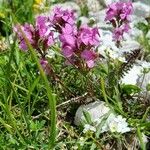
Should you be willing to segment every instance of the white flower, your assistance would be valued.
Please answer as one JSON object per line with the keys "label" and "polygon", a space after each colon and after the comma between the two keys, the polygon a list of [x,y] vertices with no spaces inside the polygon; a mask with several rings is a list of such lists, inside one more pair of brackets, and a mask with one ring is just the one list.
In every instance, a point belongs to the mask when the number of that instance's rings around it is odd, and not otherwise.
{"label": "white flower", "polygon": [[85,133],[89,131],[96,132],[96,128],[95,127],[88,124],[85,124],[84,127],[83,133]]}
{"label": "white flower", "polygon": [[130,131],[130,128],[128,127],[128,123],[127,123],[125,118],[124,118],[120,115],[117,116],[113,118],[113,117],[109,120],[108,125],[110,131],[112,132],[125,133]]}
{"label": "white flower", "polygon": [[125,133],[130,131],[130,128],[128,127],[128,123],[127,123],[125,118],[124,118],[120,115],[116,116],[115,114],[111,113],[104,124],[102,128],[102,129],[101,133],[109,131],[112,132]]}

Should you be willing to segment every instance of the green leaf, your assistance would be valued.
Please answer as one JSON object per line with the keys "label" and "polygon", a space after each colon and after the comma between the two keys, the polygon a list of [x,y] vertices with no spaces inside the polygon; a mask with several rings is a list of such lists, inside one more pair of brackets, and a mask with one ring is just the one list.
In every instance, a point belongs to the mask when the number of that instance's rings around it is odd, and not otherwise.
{"label": "green leaf", "polygon": [[138,87],[139,86],[128,84],[126,85],[122,85],[122,88],[121,86],[123,93],[124,93],[128,95],[138,93],[142,90]]}
{"label": "green leaf", "polygon": [[92,123],[91,117],[89,113],[90,112],[86,112],[88,111],[83,110],[83,114],[87,123],[90,124]]}
{"label": "green leaf", "polygon": [[147,34],[149,30],[149,26],[142,22],[139,23],[135,26],[139,29],[142,30],[145,35]]}
{"label": "green leaf", "polygon": [[137,127],[137,133],[140,143],[142,150],[146,150],[146,146],[143,140],[143,136],[139,127]]}
{"label": "green leaf", "polygon": [[100,123],[99,123],[97,127],[96,138],[99,138],[99,136],[101,132],[102,128],[104,125],[111,112],[110,110],[109,112],[105,114],[101,117],[102,119]]}

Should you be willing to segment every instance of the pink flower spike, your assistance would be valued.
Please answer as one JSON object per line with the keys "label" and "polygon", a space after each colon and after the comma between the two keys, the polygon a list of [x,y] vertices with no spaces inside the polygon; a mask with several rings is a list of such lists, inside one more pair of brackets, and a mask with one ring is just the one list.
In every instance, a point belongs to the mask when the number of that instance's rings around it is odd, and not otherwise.
{"label": "pink flower spike", "polygon": [[106,12],[106,16],[105,20],[108,21],[112,22],[110,21],[114,20],[119,19],[119,16],[122,21],[129,21],[130,16],[129,18],[129,16],[133,13],[133,7],[131,2],[115,2],[108,6],[108,8]]}

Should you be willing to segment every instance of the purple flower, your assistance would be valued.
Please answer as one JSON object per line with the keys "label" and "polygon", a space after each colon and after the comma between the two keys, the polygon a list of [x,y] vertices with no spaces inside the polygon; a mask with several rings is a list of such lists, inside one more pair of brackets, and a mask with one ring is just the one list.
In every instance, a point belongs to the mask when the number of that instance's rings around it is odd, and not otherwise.
{"label": "purple flower", "polygon": [[76,39],[75,34],[75,27],[70,25],[71,24],[66,24],[64,28],[62,28],[62,32],[60,36],[59,37],[59,38],[61,42],[69,45],[73,47],[75,46]]}
{"label": "purple flower", "polygon": [[51,69],[49,65],[47,60],[45,59],[40,59],[40,63],[43,69],[47,75],[51,73]]}
{"label": "purple flower", "polygon": [[35,25],[36,31],[35,36],[37,36],[36,39],[39,35],[39,39],[37,40],[42,40],[45,48],[47,48],[53,44],[54,44],[54,41],[53,34],[49,20],[49,18],[45,16],[38,16],[36,19],[36,27]]}
{"label": "purple flower", "polygon": [[71,46],[67,45],[62,47],[62,52],[65,57],[69,58],[73,55],[74,51],[74,50]]}
{"label": "purple flower", "polygon": [[123,3],[122,9],[120,14],[120,18],[123,20],[131,21],[130,20],[130,16],[133,12],[133,6],[131,2],[127,2],[129,3]]}
{"label": "purple flower", "polygon": [[131,2],[115,2],[117,3],[112,3],[112,4],[108,6],[108,8],[106,12],[106,16],[105,20],[108,21],[116,20],[129,21],[129,17],[132,13],[133,11],[133,7]]}
{"label": "purple flower", "polygon": [[98,45],[100,41],[99,40],[100,35],[98,31],[98,28],[92,28],[87,26],[83,26],[79,29],[78,36],[78,45],[83,44],[86,46],[96,46]]}
{"label": "purple flower", "polygon": [[23,32],[26,37],[32,46],[34,43],[33,37],[34,31],[34,29],[32,25],[30,24],[25,23],[25,25],[24,26],[20,26],[20,27],[22,31],[22,32],[19,30],[19,26],[17,24],[14,28],[15,33],[16,32],[19,39],[19,47],[23,50],[27,50],[27,46],[26,42],[22,33]]}
{"label": "purple flower", "polygon": [[[69,59],[72,63],[77,65],[77,66],[81,67],[79,61],[81,58],[86,62],[87,66],[87,67],[92,68],[94,65],[94,61],[96,58],[96,54],[94,51],[90,50],[93,47],[98,45],[99,43],[99,36],[98,28],[92,28],[87,26],[83,26],[77,30],[78,29],[74,26],[76,25],[71,25],[67,23],[63,28],[62,26],[62,31],[60,34],[59,38],[62,43],[62,54]],[[79,57],[78,59],[76,58]]]}
{"label": "purple flower", "polygon": [[116,17],[118,13],[117,14],[118,10],[117,12],[117,6],[115,6],[119,3],[112,3],[112,4],[108,6],[108,8],[106,12],[106,16],[105,20],[107,21],[111,21],[111,20],[115,18],[113,17]]}
{"label": "purple flower", "polygon": [[[34,48],[38,50],[41,46],[42,50],[43,51],[44,51],[50,46],[55,43],[54,42],[53,33],[48,19],[49,19],[48,17],[44,16],[38,16],[36,19],[36,23],[35,28],[33,25],[25,23],[25,24],[21,26],[22,31],[25,35],[28,40],[32,46]],[[20,30],[18,25],[14,27],[14,31],[17,33],[19,40],[19,47],[23,50],[27,50],[28,47],[24,38]]]}
{"label": "purple flower", "polygon": [[71,27],[71,25],[67,23],[65,26],[65,27],[62,28],[62,32],[59,37],[59,38],[62,43],[62,52],[64,56],[68,58],[72,56],[74,52],[74,51],[76,48],[76,31],[77,33],[75,26],[72,25]]}
{"label": "purple flower", "polygon": [[67,23],[71,25],[75,24],[75,18],[74,11],[66,9],[66,10],[61,9],[63,8],[57,7],[54,9],[54,14],[51,18],[52,23],[58,27],[58,26],[62,27],[60,26],[65,26],[66,22]]}
{"label": "purple flower", "polygon": [[48,29],[48,26],[46,25],[47,21],[47,17],[45,16],[38,16],[36,19],[36,29],[38,30],[39,34],[39,35],[41,38],[46,36],[45,35]]}
{"label": "purple flower", "polygon": [[96,53],[94,51],[90,50],[84,50],[81,54],[81,56],[85,61],[87,65],[89,68],[93,68],[95,64],[94,62],[97,57]]}
{"label": "purple flower", "polygon": [[116,41],[121,41],[123,39],[123,35],[124,33],[129,31],[130,27],[128,24],[125,24],[119,27],[114,29],[113,34],[113,40]]}
{"label": "purple flower", "polygon": [[[130,27],[129,25],[130,21],[130,15],[131,15],[133,11],[133,7],[131,2],[117,2],[115,3],[111,3],[113,4],[109,5],[106,13],[106,17],[105,20],[111,23],[112,23],[113,27],[114,27],[113,36],[113,40],[119,42],[120,44],[120,42],[123,38],[124,33],[129,31]],[[118,46],[118,47],[120,46],[116,43]]]}

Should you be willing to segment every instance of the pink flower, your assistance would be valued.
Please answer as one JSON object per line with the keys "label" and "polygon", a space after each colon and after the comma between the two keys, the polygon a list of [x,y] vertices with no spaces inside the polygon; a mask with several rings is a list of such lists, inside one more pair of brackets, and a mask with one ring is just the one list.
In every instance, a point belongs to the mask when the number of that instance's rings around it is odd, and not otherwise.
{"label": "pink flower", "polygon": [[40,38],[37,40],[42,40],[45,48],[47,48],[52,45],[54,44],[53,32],[50,30],[52,30],[51,27],[49,20],[49,18],[45,16],[38,16],[36,19],[36,27],[35,25],[36,31],[35,36],[38,36],[36,37],[35,38],[39,37],[37,38]]}
{"label": "pink flower", "polygon": [[74,50],[71,46],[67,45],[62,47],[62,52],[64,56],[68,58],[72,56],[74,52]]}
{"label": "pink flower", "polygon": [[94,51],[90,50],[84,50],[81,54],[81,56],[85,61],[87,65],[89,68],[93,68],[95,64],[94,62],[97,57],[96,53]]}
{"label": "pink flower", "polygon": [[87,26],[83,26],[79,29],[78,36],[78,45],[83,44],[86,46],[97,46],[98,45],[100,41],[99,40],[99,35],[100,37],[98,30],[98,28],[92,28]]}
{"label": "pink flower", "polygon": [[20,27],[22,31],[22,32],[19,30],[19,26],[17,24],[14,28],[15,33],[16,32],[19,39],[19,44],[20,42],[19,46],[20,45],[19,47],[23,50],[27,50],[27,46],[26,42],[22,33],[23,32],[26,37],[32,46],[34,43],[33,37],[34,31],[34,29],[32,25],[27,23],[25,23],[24,26],[20,26]]}
{"label": "pink flower", "polygon": [[117,5],[116,7],[117,3],[112,3],[112,4],[108,6],[108,8],[106,12],[106,16],[105,20],[108,21],[106,20],[112,21],[110,20],[114,19],[114,16],[115,18],[118,14],[117,11],[118,13],[117,9]]}
{"label": "pink flower", "polygon": [[47,60],[45,59],[40,59],[40,63],[43,69],[47,75],[51,73],[51,69],[49,65]]}
{"label": "pink flower", "polygon": [[75,18],[74,11],[66,9],[66,10],[61,9],[63,8],[57,7],[54,9],[54,14],[51,18],[52,23],[55,25],[63,26],[67,23],[71,25],[73,25],[75,22]]}
{"label": "pink flower", "polygon": [[113,34],[113,40],[118,41],[122,40],[123,39],[123,35],[124,33],[129,31],[130,27],[128,24],[124,24],[126,25],[123,25],[119,27],[114,29]]}
{"label": "pink flower", "polygon": [[38,30],[40,38],[41,37],[45,37],[45,35],[48,29],[48,26],[46,25],[47,21],[47,17],[45,16],[38,16],[36,19],[36,29]]}
{"label": "pink flower", "polygon": [[22,40],[19,45],[19,48],[26,51],[28,47],[27,46],[25,41],[23,40]]}
{"label": "pink flower", "polygon": [[120,18],[123,20],[131,21],[130,20],[130,16],[133,12],[133,6],[131,2],[127,2],[129,3],[123,3],[122,10],[120,14]]}
{"label": "pink flower", "polygon": [[113,32],[113,39],[114,41],[118,41],[122,40],[123,36],[123,32],[124,33],[122,28],[115,28]]}
{"label": "pink flower", "polygon": [[[25,35],[28,40],[32,46],[33,48],[38,49],[40,48],[38,47],[42,47],[43,52],[44,51],[50,46],[53,44],[54,44],[53,31],[52,33],[51,26],[50,27],[49,22],[48,17],[44,16],[38,16],[36,19],[36,23],[35,28],[33,25],[25,23],[25,24],[21,26],[22,31]],[[14,30],[17,34],[19,39],[19,47],[23,50],[27,50],[28,46],[27,47],[26,43],[25,39],[24,39],[22,34],[17,25],[16,27],[15,25]]]}
{"label": "pink flower", "polygon": [[105,20],[107,21],[111,21],[117,19],[125,21],[129,21],[129,17],[132,13],[133,11],[133,7],[131,2],[117,2],[115,3],[111,3],[113,4],[109,5],[106,13],[106,17]]}
{"label": "pink flower", "polygon": [[119,41],[123,39],[123,37],[124,33],[129,31],[130,27],[129,25],[130,21],[130,15],[131,15],[133,11],[133,7],[131,2],[117,2],[115,3],[111,3],[113,4],[109,5],[106,13],[106,17],[105,20],[111,23],[112,23],[113,27],[114,27],[113,36],[113,40],[115,41]]}
{"label": "pink flower", "polygon": [[[64,27],[63,26],[59,37],[59,38],[62,44],[62,54],[69,59],[70,63],[71,61],[72,63],[80,66],[79,62],[79,58],[83,58],[87,65],[87,67],[91,68],[94,67],[94,61],[96,58],[96,54],[94,51],[90,50],[91,48],[98,45],[99,43],[99,36],[98,28],[92,28],[87,26],[83,26],[77,30],[78,29],[74,26],[76,25],[71,25],[67,23],[66,23]],[[78,59],[76,58],[79,57]],[[89,50],[87,50],[88,48]]]}
{"label": "pink flower", "polygon": [[69,45],[73,47],[75,46],[76,39],[75,34],[75,30],[74,26],[69,25],[71,24],[66,24],[64,28],[62,28],[62,32],[60,36],[59,37],[59,38],[61,42]]}

